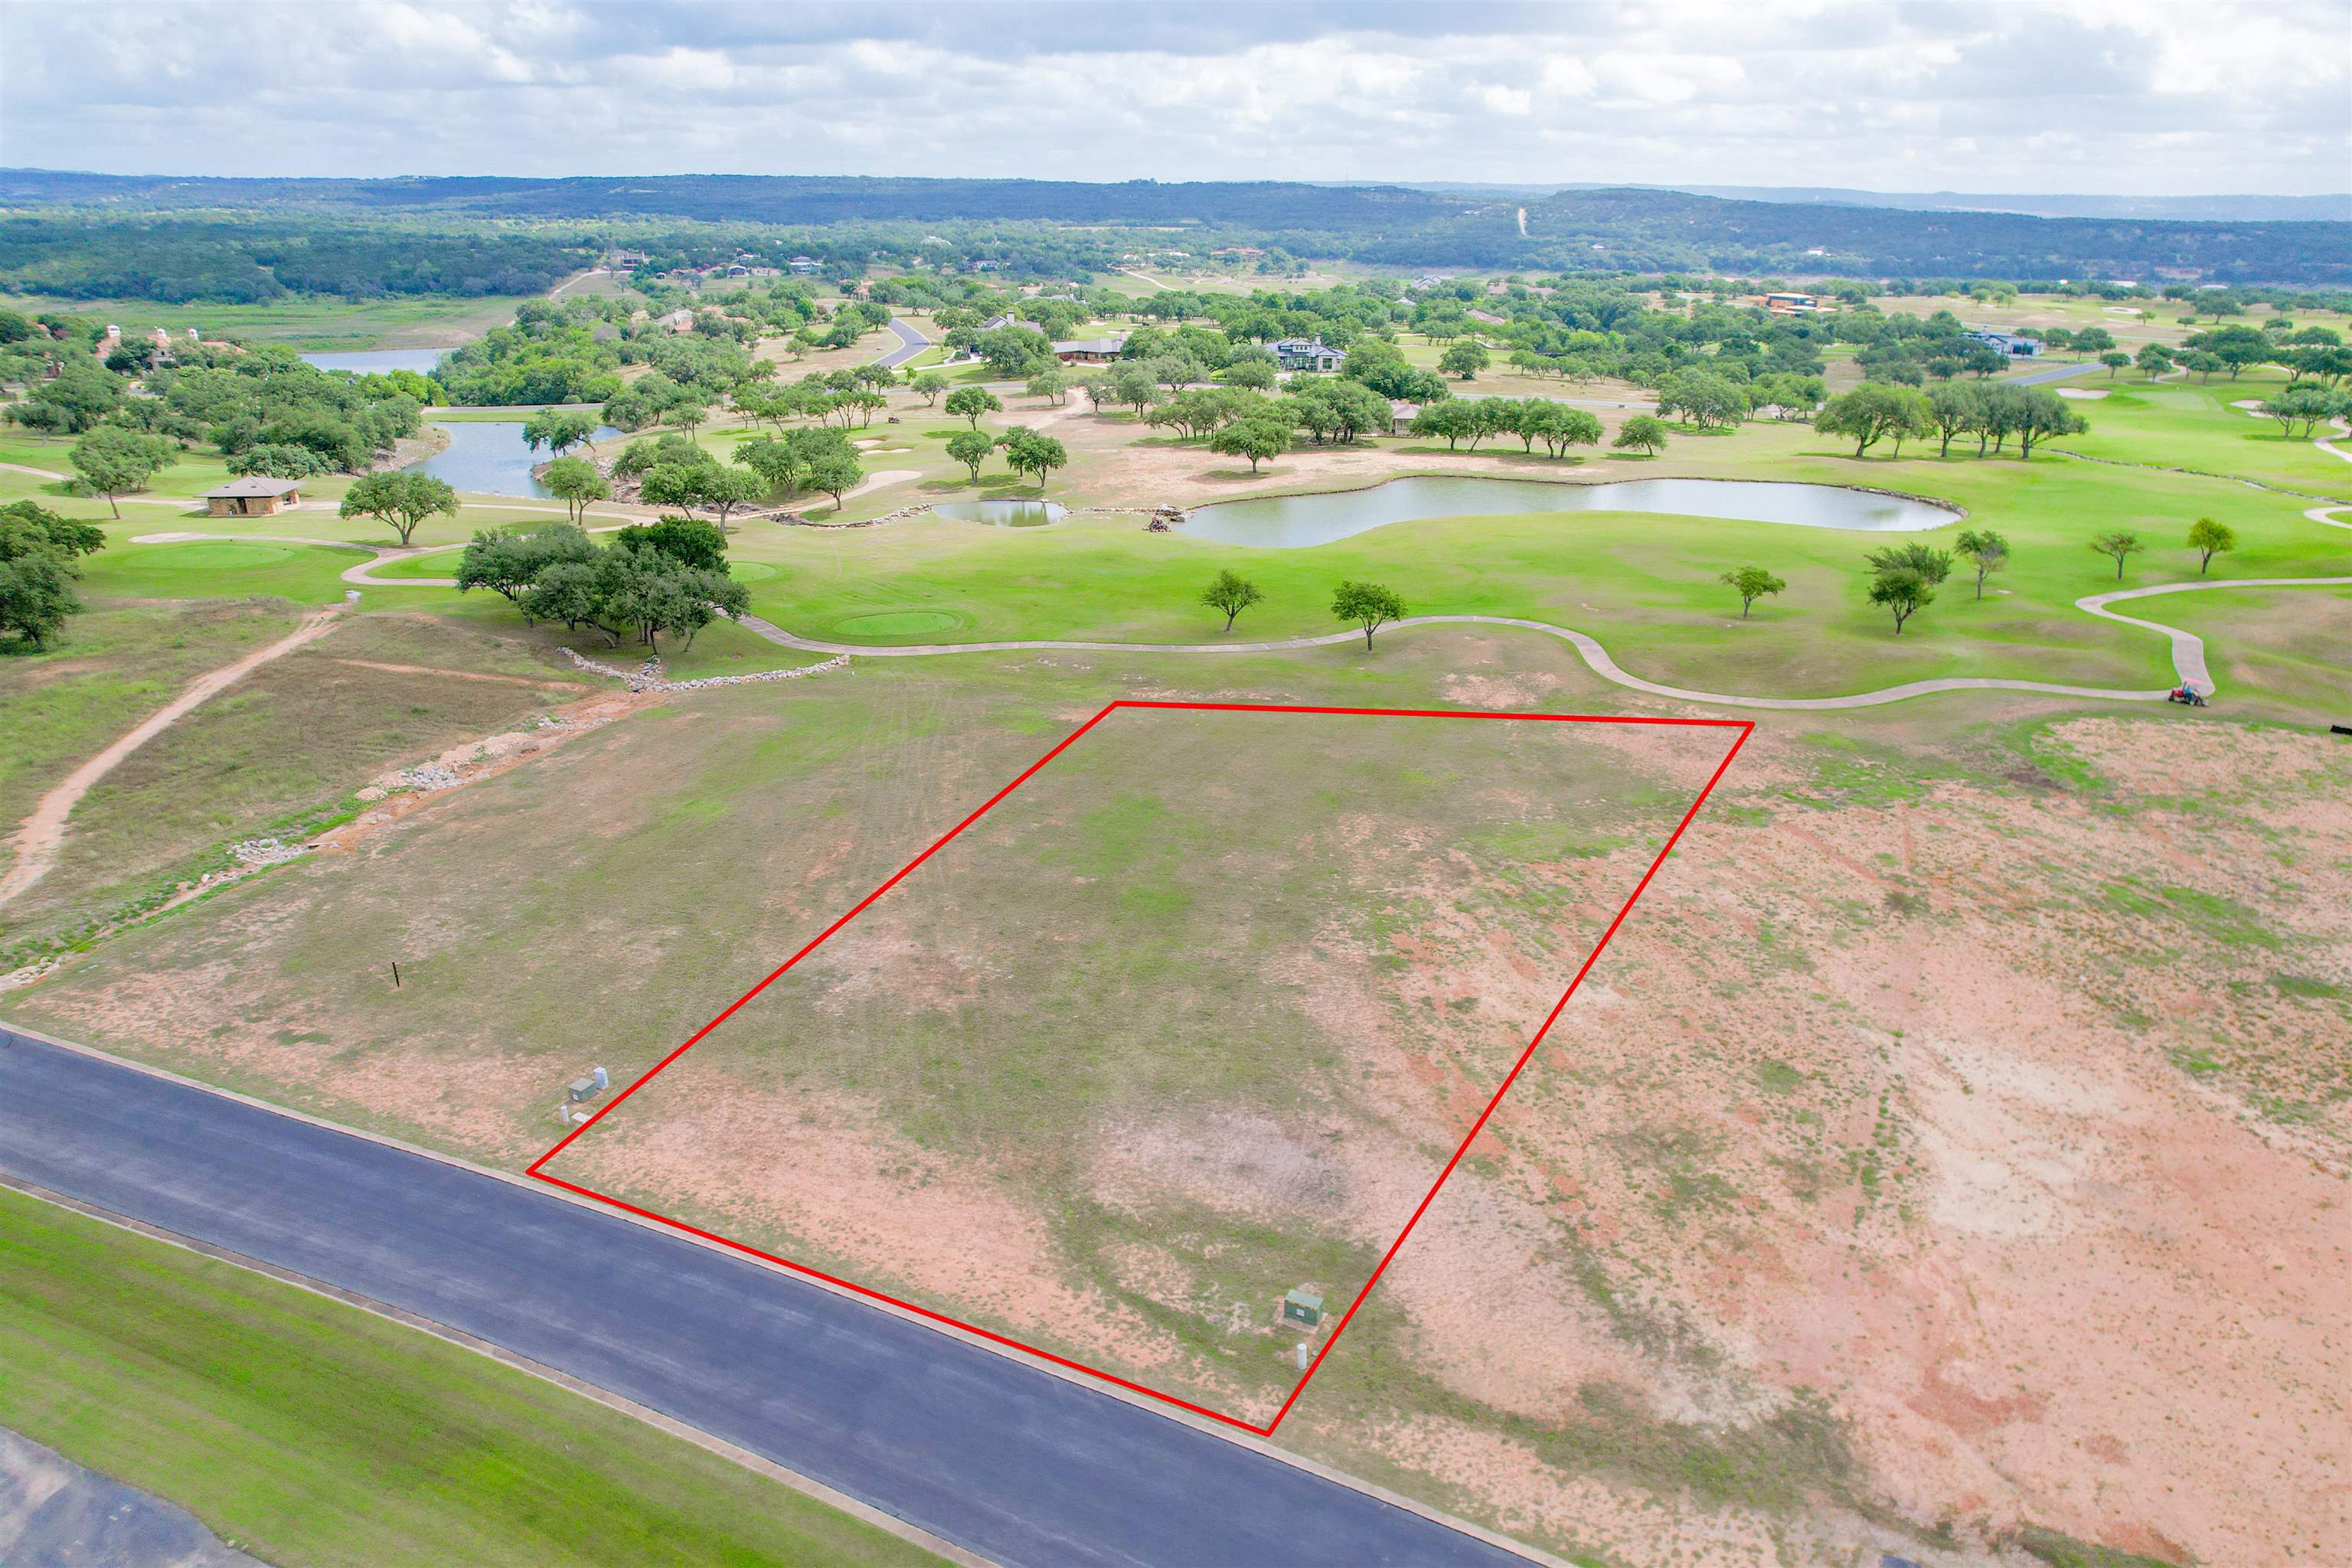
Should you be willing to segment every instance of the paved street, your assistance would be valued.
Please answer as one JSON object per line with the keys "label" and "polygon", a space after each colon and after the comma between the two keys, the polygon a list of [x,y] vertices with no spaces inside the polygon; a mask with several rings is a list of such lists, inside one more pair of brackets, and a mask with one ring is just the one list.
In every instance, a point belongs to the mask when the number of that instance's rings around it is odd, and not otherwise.
{"label": "paved street", "polygon": [[62,1049],[0,1027],[0,1173],[418,1313],[663,1412],[1009,1565],[1510,1564],[1523,1560],[1409,1512],[1189,1426],[753,1263],[524,1187]]}
{"label": "paved street", "polygon": [[899,346],[887,353],[874,363],[886,369],[897,369],[931,345],[930,342],[905,320],[894,316],[888,322],[888,328],[898,340]]}
{"label": "paved street", "polygon": [[2000,377],[2002,384],[2018,385],[2035,385],[2062,380],[2105,368],[2095,361],[2085,361],[2078,363],[2065,363],[2048,365],[2021,374]]}

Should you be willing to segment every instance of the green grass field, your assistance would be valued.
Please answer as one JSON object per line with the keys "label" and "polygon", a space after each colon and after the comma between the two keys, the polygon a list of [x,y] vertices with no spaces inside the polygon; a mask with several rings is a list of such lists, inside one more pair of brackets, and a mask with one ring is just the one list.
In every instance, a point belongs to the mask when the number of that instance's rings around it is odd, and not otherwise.
{"label": "green grass field", "polygon": [[[2231,406],[2234,403],[2275,397],[2287,384],[2284,374],[2254,372],[2233,382],[2222,375],[2205,382],[2193,375],[2153,383],[2129,370],[2110,381],[2102,372],[2067,384],[2085,390],[2108,392],[2107,397],[2075,405],[2094,424],[2090,433],[2059,441],[2058,446],[2094,457],[2242,476],[2272,485],[2352,503],[2352,462],[2330,455],[2300,435],[2284,437],[2277,422]],[[2333,434],[2324,424],[2314,433],[2324,437]]]}
{"label": "green grass field", "polygon": [[0,1189],[0,1421],[84,1466],[184,1505],[218,1534],[270,1562],[327,1565],[749,1564],[866,1565],[936,1563],[936,1557],[788,1488],[537,1378],[345,1305]]}
{"label": "green grass field", "polygon": [[[1833,694],[1938,675],[1997,675],[2126,686],[2157,685],[2169,672],[2162,642],[2081,616],[2073,600],[2116,585],[2112,568],[2086,548],[2091,534],[2117,525],[2142,531],[2151,549],[2132,561],[2122,586],[2193,574],[2194,559],[2179,542],[2191,520],[2209,511],[2232,523],[2242,545],[2216,566],[2220,575],[2317,575],[2350,571],[2342,542],[2300,517],[2304,502],[2214,480],[2042,458],[2030,464],[1921,459],[1857,462],[1808,447],[1810,432],[1757,429],[1660,469],[1875,485],[1950,500],[2011,537],[2016,556],[1981,603],[1957,579],[1900,636],[1866,600],[1863,555],[1885,538],[1783,525],[1591,513],[1405,522],[1309,550],[1251,550],[1139,531],[1129,520],[1076,520],[1048,529],[1006,530],[931,520],[890,526],[845,543],[837,536],[780,530],[743,535],[737,552],[778,569],[751,590],[759,612],[798,632],[851,641],[952,641],[1027,637],[1212,641],[1221,623],[1193,602],[1200,588],[1221,567],[1240,569],[1267,594],[1236,626],[1237,638],[1328,632],[1328,595],[1341,577],[1364,577],[1399,585],[1413,613],[1479,613],[1538,618],[1591,632],[1636,673],[1706,689],[1789,695]],[[1718,574],[1752,562],[1783,575],[1790,588],[1743,622]],[[902,616],[919,616],[898,637],[879,629]],[[1920,537],[1948,546],[1956,529]]]}
{"label": "green grass field", "polygon": [[246,305],[214,303],[163,304],[150,300],[97,300],[0,294],[0,307],[32,314],[53,310],[93,317],[121,326],[126,338],[141,338],[159,325],[180,336],[193,327],[207,338],[228,337],[260,344],[284,344],[308,353],[450,346],[512,320],[516,308],[530,297],[488,296],[464,299],[407,298],[351,302],[312,298]]}

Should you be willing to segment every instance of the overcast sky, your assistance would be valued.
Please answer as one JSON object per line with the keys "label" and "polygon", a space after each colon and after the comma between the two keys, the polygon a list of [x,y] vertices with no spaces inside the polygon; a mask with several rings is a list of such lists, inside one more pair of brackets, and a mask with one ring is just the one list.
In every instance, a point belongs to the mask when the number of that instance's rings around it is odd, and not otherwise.
{"label": "overcast sky", "polygon": [[2352,0],[2233,5],[2221,0],[1973,0],[1967,4],[1768,0],[1535,5],[1202,3],[667,5],[641,0],[479,3],[0,0],[0,163],[120,173],[318,175],[737,173],[1027,176],[1091,180],[1283,178],[1843,185],[1883,190],[2307,195],[2343,189],[2352,162]]}

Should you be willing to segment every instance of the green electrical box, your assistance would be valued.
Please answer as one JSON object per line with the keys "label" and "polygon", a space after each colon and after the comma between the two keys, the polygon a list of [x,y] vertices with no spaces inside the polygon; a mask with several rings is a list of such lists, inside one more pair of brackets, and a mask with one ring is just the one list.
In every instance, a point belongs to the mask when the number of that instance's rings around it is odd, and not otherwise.
{"label": "green electrical box", "polygon": [[1323,1314],[1323,1297],[1301,1288],[1288,1291],[1284,1300],[1283,1313],[1284,1319],[1310,1327],[1318,1325]]}

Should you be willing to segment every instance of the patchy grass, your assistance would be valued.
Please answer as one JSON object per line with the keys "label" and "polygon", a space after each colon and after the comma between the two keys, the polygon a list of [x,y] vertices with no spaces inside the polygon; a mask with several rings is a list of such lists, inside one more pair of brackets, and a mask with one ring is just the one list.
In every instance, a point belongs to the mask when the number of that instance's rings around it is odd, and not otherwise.
{"label": "patchy grass", "polygon": [[[255,671],[142,746],[85,795],[75,811],[56,868],[5,910],[0,938],[11,950],[69,936],[95,918],[192,877],[191,863],[241,837],[307,835],[351,808],[350,794],[379,772],[517,725],[534,712],[592,689],[586,679],[530,647],[442,617],[369,615],[348,621],[321,639]],[[167,689],[142,690],[134,710],[127,694],[52,731],[47,742],[54,773],[88,754],[169,697]],[[263,630],[282,629],[282,616],[247,616]],[[228,660],[230,650],[198,666],[187,659],[185,676]],[[169,617],[132,623],[152,629],[174,626]]]}
{"label": "patchy grass", "polygon": [[2021,1528],[2016,1543],[2021,1550],[2052,1568],[2182,1568],[2169,1560],[2086,1542],[2055,1530],[2029,1523]]}
{"label": "patchy grass", "polygon": [[283,600],[254,599],[100,604],[68,622],[66,631],[43,649],[34,650],[13,639],[0,643],[0,730],[8,739],[0,748],[0,822],[9,830],[30,811],[38,795],[194,678],[291,630],[298,616]]}

